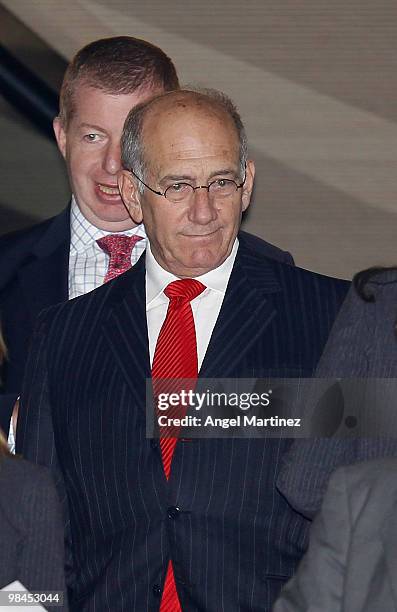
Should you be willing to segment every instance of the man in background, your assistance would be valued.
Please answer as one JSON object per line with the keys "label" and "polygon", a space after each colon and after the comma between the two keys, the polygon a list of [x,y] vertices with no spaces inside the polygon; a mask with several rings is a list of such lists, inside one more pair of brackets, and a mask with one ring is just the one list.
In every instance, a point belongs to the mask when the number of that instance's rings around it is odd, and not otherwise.
{"label": "man in background", "polygon": [[3,236],[0,240],[0,315],[8,354],[2,377],[4,394],[0,406],[0,425],[8,432],[11,411],[16,398],[20,392],[24,366],[31,336],[36,318],[41,310],[51,305],[86,293],[134,264],[145,249],[146,238],[143,226],[132,221],[121,199],[117,184],[117,174],[120,169],[120,139],[125,118],[132,107],[157,93],[178,88],[178,80],[174,64],[161,49],[143,40],[122,36],[93,41],[78,52],[66,70],[60,94],[60,111],[53,123],[57,144],[66,162],[72,191],[71,203],[60,214],[29,229]]}
{"label": "man in background", "polygon": [[349,283],[295,268],[260,254],[239,230],[243,211],[250,205],[256,167],[248,157],[245,130],[232,102],[217,92],[172,91],[153,98],[133,109],[126,120],[122,141],[121,193],[134,222],[145,224],[149,244],[145,254],[131,270],[87,295],[49,309],[40,316],[27,368],[18,427],[17,448],[27,459],[52,467],[69,517],[67,578],[72,609],[80,610],[213,612],[269,611],[283,583],[291,576],[306,547],[309,522],[292,509],[274,486],[289,440],[280,437],[264,439],[147,439],[146,434],[146,380],[213,378],[247,378],[311,376]]}

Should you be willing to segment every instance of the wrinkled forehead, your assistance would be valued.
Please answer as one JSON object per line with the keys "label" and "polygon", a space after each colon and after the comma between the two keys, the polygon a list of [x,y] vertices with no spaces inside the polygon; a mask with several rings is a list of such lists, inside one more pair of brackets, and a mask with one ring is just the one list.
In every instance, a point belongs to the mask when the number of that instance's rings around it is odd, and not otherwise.
{"label": "wrinkled forehead", "polygon": [[215,100],[209,99],[207,97],[193,94],[175,92],[172,92],[154,100],[150,105],[146,114],[144,122],[144,130],[149,125],[151,130],[154,127],[160,128],[167,127],[169,120],[173,123],[178,120],[187,124],[199,121],[218,122],[224,123],[232,131],[237,132],[232,118],[223,106]]}
{"label": "wrinkled forehead", "polygon": [[239,139],[235,125],[231,117],[222,107],[208,103],[200,99],[176,98],[172,100],[163,99],[151,108],[145,118],[142,131],[142,143],[146,165],[157,165],[158,159],[164,157],[177,158],[186,154],[199,157],[215,154],[224,155],[228,158],[236,158],[236,164],[239,156]]}

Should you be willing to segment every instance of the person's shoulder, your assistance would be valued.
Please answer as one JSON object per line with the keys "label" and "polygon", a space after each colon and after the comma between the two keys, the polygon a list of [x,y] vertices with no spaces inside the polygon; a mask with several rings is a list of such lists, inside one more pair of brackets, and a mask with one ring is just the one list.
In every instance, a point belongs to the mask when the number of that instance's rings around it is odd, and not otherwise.
{"label": "person's shoulder", "polygon": [[314,271],[302,268],[295,266],[289,274],[298,278],[307,283],[312,283],[320,286],[329,287],[327,286],[342,287],[347,291],[351,285],[351,282],[347,280],[322,274]]}
{"label": "person's shoulder", "polygon": [[352,283],[347,280],[329,276],[316,272],[296,266],[291,266],[281,262],[274,262],[273,266],[279,277],[282,281],[282,284],[295,290],[297,285],[301,286],[307,290],[311,289],[315,292],[323,293],[329,291],[335,291],[344,295],[347,293]]}
{"label": "person's shoulder", "polygon": [[81,321],[88,324],[84,326],[85,330],[93,325],[101,325],[109,316],[113,308],[120,304],[133,289],[138,276],[140,280],[139,289],[145,296],[145,259],[143,255],[132,268],[112,280],[81,296],[54,305],[42,311],[37,319],[36,332],[42,332],[46,334],[53,326],[59,331],[63,325],[75,323],[81,328]]}
{"label": "person's shoulder", "polygon": [[251,249],[258,254],[280,262],[286,263],[290,265],[294,265],[292,254],[276,246],[253,234],[240,230],[239,235],[238,235],[240,243]]}
{"label": "person's shoulder", "polygon": [[350,281],[328,276],[309,270],[292,265],[284,261],[270,257],[259,250],[254,248],[244,240],[240,242],[240,260],[249,272],[257,270],[262,270],[261,274],[271,275],[274,280],[278,282],[280,288],[288,291],[295,292],[300,288],[299,291],[322,295],[328,292],[344,297],[351,285]]}
{"label": "person's shoulder", "polygon": [[242,245],[239,260],[248,278],[259,287],[266,287],[267,292],[271,291],[276,296],[280,304],[294,308],[296,312],[307,312],[309,316],[320,317],[322,321],[328,321],[325,330],[329,328],[346,297],[351,283],[345,280],[331,277],[272,259]]}
{"label": "person's shoulder", "polygon": [[53,221],[55,217],[37,223],[31,226],[8,233],[0,236],[0,251],[6,251],[9,249],[20,245],[26,243],[27,245],[32,244],[46,231]]}
{"label": "person's shoulder", "polygon": [[55,223],[67,217],[68,209],[66,209],[59,214],[25,228],[8,233],[0,236],[0,257],[10,255],[21,250],[28,251],[41,239],[51,227]]}

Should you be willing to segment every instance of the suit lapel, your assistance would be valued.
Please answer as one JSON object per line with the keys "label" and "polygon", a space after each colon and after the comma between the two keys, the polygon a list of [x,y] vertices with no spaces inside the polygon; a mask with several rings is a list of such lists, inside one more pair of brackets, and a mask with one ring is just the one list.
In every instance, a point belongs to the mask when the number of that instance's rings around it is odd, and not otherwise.
{"label": "suit lapel", "polygon": [[206,378],[217,377],[227,377],[234,372],[238,363],[257,339],[264,331],[276,314],[271,295],[281,290],[280,286],[275,276],[271,263],[263,258],[259,258],[241,243],[239,249],[219,316],[212,335],[200,372],[200,377]]}
{"label": "suit lapel", "polygon": [[56,217],[40,240],[33,246],[29,260],[19,270],[18,275],[20,284],[34,321],[40,311],[49,306],[68,299],[68,273],[70,230],[70,209],[68,208]]}
{"label": "suit lapel", "polygon": [[145,300],[146,296],[145,287],[145,274],[144,255],[142,255],[137,264],[120,278],[123,282],[119,284],[121,299],[117,301],[117,296],[109,318],[104,325],[104,334],[113,353],[116,362],[120,368],[134,396],[136,401],[145,403],[145,395],[146,391],[144,382],[146,378],[150,378],[150,365]]}

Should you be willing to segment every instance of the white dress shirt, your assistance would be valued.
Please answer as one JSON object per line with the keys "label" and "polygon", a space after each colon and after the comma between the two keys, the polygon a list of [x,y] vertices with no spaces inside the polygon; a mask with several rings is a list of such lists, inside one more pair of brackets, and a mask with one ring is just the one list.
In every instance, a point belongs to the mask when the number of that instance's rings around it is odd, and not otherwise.
{"label": "white dress shirt", "polygon": [[[231,253],[227,259],[217,268],[195,278],[207,287],[201,294],[191,301],[192,309],[196,332],[198,363],[200,369],[212,335],[223,301],[238,249],[238,241],[236,237]],[[152,365],[157,340],[167,312],[169,300],[163,291],[169,283],[179,279],[161,267],[155,259],[148,244],[146,252],[146,306],[149,343],[150,362]]]}
{"label": "white dress shirt", "polygon": [[98,229],[83,216],[73,196],[71,206],[71,236],[69,260],[69,299],[83,295],[96,288],[103,283],[109,265],[109,256],[97,244],[96,240],[110,234],[121,234],[129,236],[137,235],[143,238],[136,243],[132,250],[131,257],[131,265],[135,264],[146,248],[146,235],[143,223],[129,230],[118,232],[111,232]]}

